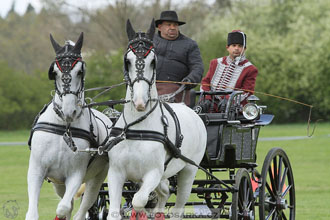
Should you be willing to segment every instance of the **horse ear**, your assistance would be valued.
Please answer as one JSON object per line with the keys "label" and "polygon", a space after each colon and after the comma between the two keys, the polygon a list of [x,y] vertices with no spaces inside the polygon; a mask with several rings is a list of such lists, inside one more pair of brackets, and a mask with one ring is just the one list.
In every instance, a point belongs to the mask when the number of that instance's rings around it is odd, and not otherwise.
{"label": "horse ear", "polygon": [[55,53],[57,53],[57,51],[58,51],[62,48],[54,39],[51,33],[50,36],[50,40],[54,49]]}
{"label": "horse ear", "polygon": [[135,37],[136,33],[133,28],[129,19],[128,18],[126,26],[126,30],[129,41],[133,39]]}
{"label": "horse ear", "polygon": [[150,26],[148,32],[147,30],[147,34],[146,34],[149,38],[149,39],[153,40],[153,38],[155,31],[155,25],[154,18],[153,18]]}
{"label": "horse ear", "polygon": [[76,43],[75,44],[74,49],[73,47],[73,52],[77,54],[81,54],[81,50],[83,43],[83,33],[82,31]]}
{"label": "horse ear", "polygon": [[54,70],[55,60],[50,66],[49,68],[48,75],[49,80],[55,80],[56,75],[56,71],[55,73]]}

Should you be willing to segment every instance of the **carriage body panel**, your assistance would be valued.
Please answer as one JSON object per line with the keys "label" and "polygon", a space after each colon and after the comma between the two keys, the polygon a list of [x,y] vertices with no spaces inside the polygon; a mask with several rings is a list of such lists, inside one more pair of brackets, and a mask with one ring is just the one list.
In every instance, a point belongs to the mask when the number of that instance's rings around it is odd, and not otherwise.
{"label": "carriage body panel", "polygon": [[252,124],[246,126],[238,125],[232,125],[216,122],[218,123],[211,123],[206,125],[207,131],[208,136],[207,147],[203,160],[201,164],[204,167],[215,167],[219,168],[232,167],[238,165],[242,163],[252,162],[256,162],[256,146],[259,133],[260,129],[260,126],[256,126]]}

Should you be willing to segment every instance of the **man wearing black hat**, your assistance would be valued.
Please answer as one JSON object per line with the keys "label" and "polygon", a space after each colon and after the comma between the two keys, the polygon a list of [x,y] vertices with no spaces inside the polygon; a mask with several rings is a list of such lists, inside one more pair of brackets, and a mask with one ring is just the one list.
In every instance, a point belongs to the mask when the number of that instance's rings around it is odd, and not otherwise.
{"label": "man wearing black hat", "polygon": [[[241,89],[245,92],[241,98],[241,103],[242,105],[246,104],[246,98],[253,93],[255,86],[256,79],[258,72],[257,68],[249,61],[245,58],[246,42],[246,34],[238,30],[234,30],[228,34],[227,43],[226,47],[229,54],[229,56],[227,56],[211,60],[210,64],[209,69],[206,76],[202,80],[201,91],[224,91],[230,90]],[[218,101],[220,101],[225,97],[217,97]],[[206,98],[208,99],[212,98],[207,96]]]}
{"label": "man wearing black hat", "polygon": [[[182,82],[200,83],[204,69],[202,60],[200,55],[200,51],[196,42],[180,33],[179,26],[185,24],[185,22],[179,21],[176,11],[162,11],[159,19],[155,21],[156,26],[158,29],[158,33],[156,33],[153,40],[157,57],[156,79],[159,81],[166,81],[156,83],[158,94],[160,95],[172,93],[176,91],[180,86],[179,84],[171,83],[167,81],[179,82],[184,81]],[[188,106],[189,102],[189,92],[180,92],[175,98],[175,102],[180,102],[184,101]],[[195,85],[189,84],[185,87],[188,89],[195,87]],[[185,94],[184,98],[181,97]]]}

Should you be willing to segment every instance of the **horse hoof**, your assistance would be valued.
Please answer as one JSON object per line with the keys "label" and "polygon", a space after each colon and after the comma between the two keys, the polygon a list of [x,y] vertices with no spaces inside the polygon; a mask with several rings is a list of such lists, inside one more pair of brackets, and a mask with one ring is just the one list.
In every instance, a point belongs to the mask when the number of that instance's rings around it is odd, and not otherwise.
{"label": "horse hoof", "polygon": [[62,218],[59,218],[57,215],[54,220],[66,220],[66,217]]}
{"label": "horse hoof", "polygon": [[165,220],[165,216],[164,213],[160,212],[157,212],[155,215],[155,216],[154,220]]}
{"label": "horse hoof", "polygon": [[139,212],[137,213],[133,208],[132,210],[132,214],[131,212],[130,220],[148,220],[147,215],[145,212]]}

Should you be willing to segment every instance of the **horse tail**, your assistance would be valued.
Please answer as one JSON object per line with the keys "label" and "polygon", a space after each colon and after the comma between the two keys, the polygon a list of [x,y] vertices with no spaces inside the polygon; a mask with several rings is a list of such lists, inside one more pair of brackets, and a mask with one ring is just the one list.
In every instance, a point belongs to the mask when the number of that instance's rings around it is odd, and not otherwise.
{"label": "horse tail", "polygon": [[80,198],[85,191],[86,186],[84,182],[80,187],[76,194],[75,193],[74,199],[76,200]]}

